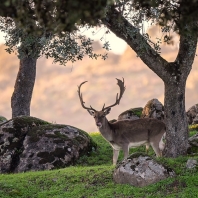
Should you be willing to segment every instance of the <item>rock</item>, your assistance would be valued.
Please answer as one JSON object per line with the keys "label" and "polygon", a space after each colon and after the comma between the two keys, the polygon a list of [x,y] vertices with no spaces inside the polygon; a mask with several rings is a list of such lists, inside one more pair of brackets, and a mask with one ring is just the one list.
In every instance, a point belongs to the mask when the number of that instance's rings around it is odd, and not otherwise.
{"label": "rock", "polygon": [[195,118],[193,120],[192,124],[198,124],[198,113]]}
{"label": "rock", "polygon": [[174,171],[169,168],[164,167],[163,165],[156,162],[155,160],[148,156],[146,156],[142,154],[133,154],[127,159],[126,159],[119,164],[118,165],[114,171],[113,178],[116,183],[125,184],[129,184],[133,186],[140,187],[146,186],[160,181],[169,177],[171,177],[175,176],[175,175]]}
{"label": "rock", "polygon": [[89,154],[93,150],[95,150],[96,144],[92,140],[88,134],[81,130],[71,126],[65,125],[51,124],[37,118],[31,117],[24,116],[20,117],[16,117],[5,124],[1,126],[0,131],[0,173],[20,172],[42,170],[49,170],[53,169],[62,168],[70,165],[75,163],[78,158],[84,154]]}
{"label": "rock", "polygon": [[187,153],[190,154],[194,153],[198,153],[198,133],[194,135],[188,139],[188,146]]}
{"label": "rock", "polygon": [[128,119],[135,120],[139,119],[141,115],[143,109],[142,107],[138,107],[136,108],[132,108],[123,112],[118,116],[118,120]]}
{"label": "rock", "polygon": [[0,123],[6,122],[7,120],[5,117],[1,116],[0,117]]}
{"label": "rock", "polygon": [[189,125],[190,124],[198,124],[198,104],[193,105],[192,107],[190,107],[186,113],[187,115]]}
{"label": "rock", "polygon": [[193,159],[188,159],[187,163],[186,164],[186,168],[191,169],[195,168],[198,164],[197,160]]}
{"label": "rock", "polygon": [[155,118],[160,120],[164,120],[164,107],[161,102],[157,99],[151,99],[153,100],[149,100],[143,109],[142,113],[141,118]]}
{"label": "rock", "polygon": [[111,123],[113,123],[117,121],[116,119],[113,119],[108,121]]}

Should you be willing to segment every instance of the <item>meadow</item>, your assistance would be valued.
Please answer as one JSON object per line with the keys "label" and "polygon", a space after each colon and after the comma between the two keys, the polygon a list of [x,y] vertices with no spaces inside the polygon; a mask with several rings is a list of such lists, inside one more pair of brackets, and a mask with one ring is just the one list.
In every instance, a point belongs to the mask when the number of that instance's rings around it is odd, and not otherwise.
{"label": "meadow", "polygon": [[[89,134],[98,145],[97,150],[92,152],[89,156],[82,156],[75,165],[63,169],[47,171],[29,172],[13,174],[0,174],[0,197],[5,198],[81,198],[159,198],[163,197],[170,198],[198,198],[198,169],[186,169],[186,163],[189,158],[198,159],[198,155],[180,157],[176,159],[158,158],[157,160],[174,170],[176,174],[176,176],[145,187],[140,188],[127,185],[116,184],[112,178],[113,172],[115,168],[112,164],[112,150],[109,144],[105,141],[101,135],[98,132]],[[145,147],[132,148],[129,153],[138,152],[145,152]],[[150,147],[149,155],[154,156],[154,153]],[[123,160],[123,152],[120,153],[119,160]],[[196,132],[192,132],[193,135]]]}

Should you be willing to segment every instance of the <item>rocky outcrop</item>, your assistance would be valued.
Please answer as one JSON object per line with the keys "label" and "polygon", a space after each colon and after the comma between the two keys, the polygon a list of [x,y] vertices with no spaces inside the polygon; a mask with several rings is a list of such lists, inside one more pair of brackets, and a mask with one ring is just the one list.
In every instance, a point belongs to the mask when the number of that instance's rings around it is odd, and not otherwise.
{"label": "rocky outcrop", "polygon": [[153,100],[149,100],[143,109],[142,113],[141,118],[155,118],[160,120],[164,120],[164,107],[161,102],[157,99],[151,99]]}
{"label": "rocky outcrop", "polygon": [[42,120],[32,117],[21,116],[23,117],[17,117],[9,121],[0,127],[0,173],[23,172],[33,170],[49,170],[58,168],[62,168],[75,163],[76,161],[81,155],[88,154],[93,150],[95,150],[96,145],[87,133],[81,130],[71,126],[65,125],[51,124]]}
{"label": "rocky outcrop", "polygon": [[190,124],[198,124],[198,104],[193,105],[192,107],[190,107],[186,113],[187,115],[189,125]]}
{"label": "rocky outcrop", "polygon": [[133,186],[140,187],[146,186],[160,181],[169,177],[171,177],[175,175],[174,171],[169,168],[167,168],[161,164],[157,163],[155,160],[148,156],[146,156],[142,154],[133,154],[127,159],[121,162],[116,168],[113,175],[113,178],[116,183],[125,184],[129,184]]}
{"label": "rocky outcrop", "polygon": [[192,136],[188,139],[188,149],[187,150],[188,154],[198,153],[198,133]]}
{"label": "rocky outcrop", "polygon": [[136,108],[132,108],[123,112],[118,116],[118,120],[122,120],[126,119],[135,120],[139,119],[142,113],[143,108],[142,107],[138,107]]}

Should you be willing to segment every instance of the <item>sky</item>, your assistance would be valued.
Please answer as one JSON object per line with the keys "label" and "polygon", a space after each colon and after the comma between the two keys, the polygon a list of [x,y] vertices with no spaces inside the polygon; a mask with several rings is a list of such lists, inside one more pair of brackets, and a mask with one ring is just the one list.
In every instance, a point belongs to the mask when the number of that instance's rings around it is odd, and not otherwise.
{"label": "sky", "polygon": [[4,43],[4,36],[5,34],[0,31],[0,44]]}

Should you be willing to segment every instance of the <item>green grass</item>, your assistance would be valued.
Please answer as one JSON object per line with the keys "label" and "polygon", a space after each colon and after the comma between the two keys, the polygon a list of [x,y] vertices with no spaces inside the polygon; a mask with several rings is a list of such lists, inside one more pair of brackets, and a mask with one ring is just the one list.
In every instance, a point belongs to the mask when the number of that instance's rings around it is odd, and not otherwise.
{"label": "green grass", "polygon": [[[99,133],[92,133],[91,135],[93,139],[98,145],[98,149],[88,157],[86,156],[81,157],[76,165],[64,169],[49,171],[29,172],[25,173],[0,175],[0,197],[5,198],[84,198],[163,198],[198,198],[198,170],[187,170],[185,166],[188,157],[180,157],[176,159],[159,158],[158,160],[176,171],[177,176],[173,178],[170,178],[149,186],[141,188],[133,187],[129,185],[121,185],[113,183],[112,175],[114,168],[112,165],[112,150],[109,144],[103,139]],[[140,147],[135,149],[131,149],[131,152],[144,152],[146,147]],[[154,156],[152,149],[149,150],[149,155]],[[119,160],[123,159],[123,155],[122,151]],[[198,159],[196,155],[194,158]]]}

